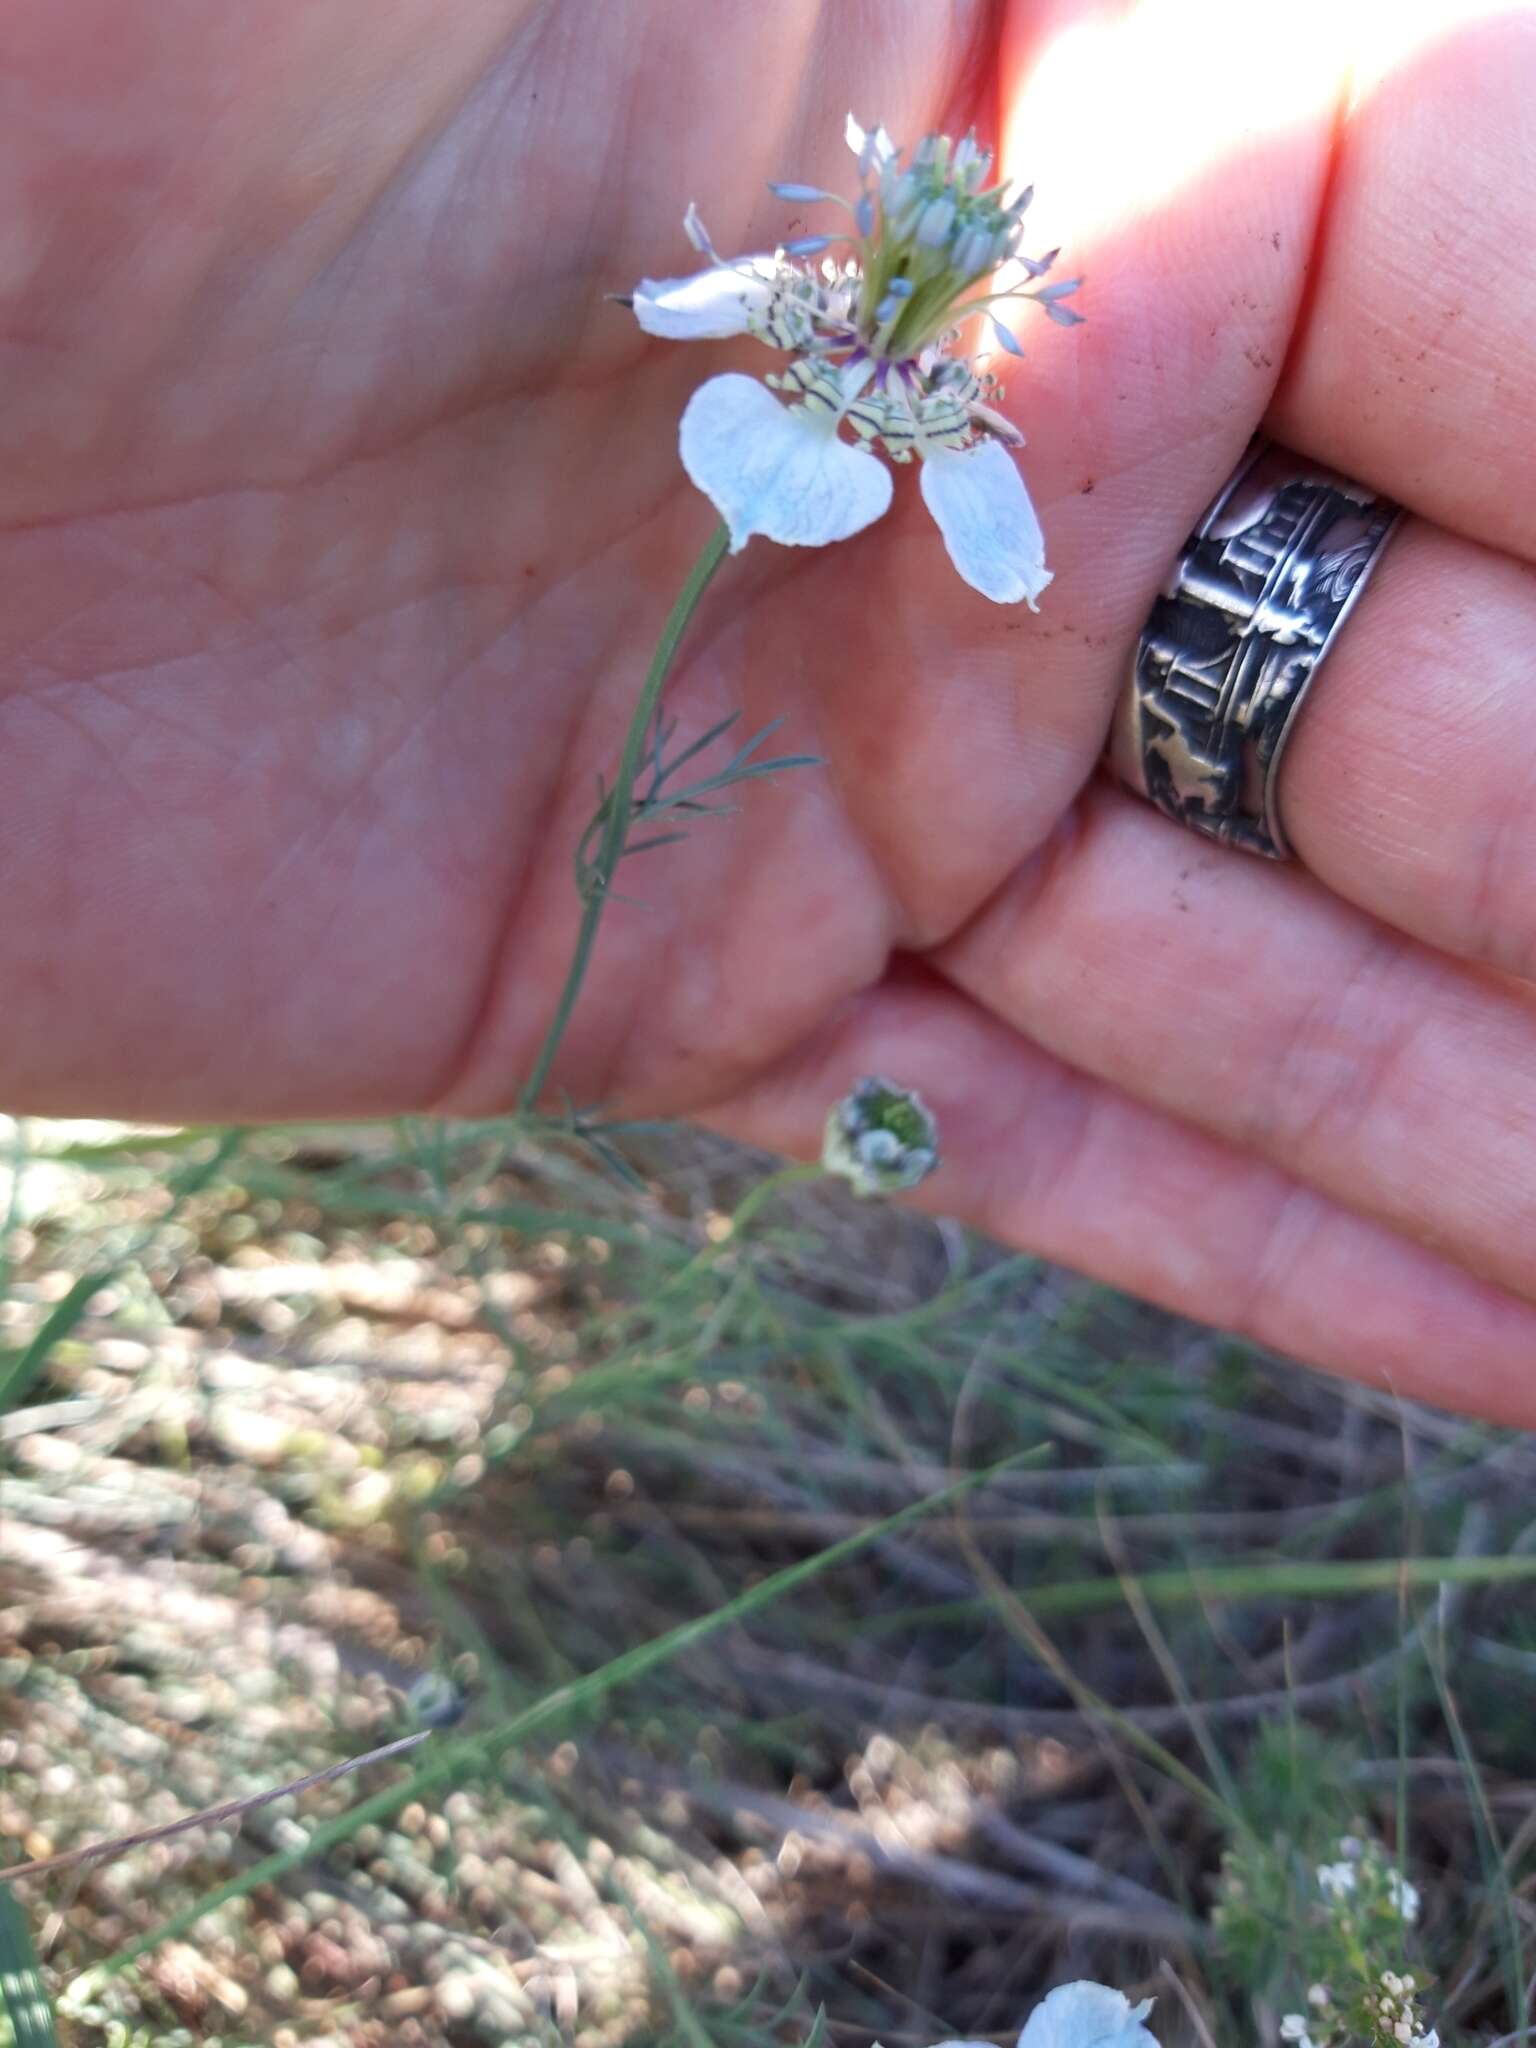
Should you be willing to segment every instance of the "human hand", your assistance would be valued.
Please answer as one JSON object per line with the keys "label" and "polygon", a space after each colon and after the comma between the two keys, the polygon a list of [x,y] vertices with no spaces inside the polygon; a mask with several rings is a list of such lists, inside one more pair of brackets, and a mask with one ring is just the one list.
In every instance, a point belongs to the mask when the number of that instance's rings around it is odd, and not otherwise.
{"label": "human hand", "polygon": [[[498,1109],[515,1098],[563,973],[576,913],[569,859],[633,702],[650,639],[711,518],[676,468],[676,417],[712,360],[645,341],[600,294],[688,264],[675,220],[696,197],[723,247],[763,247],[786,227],[769,175],[837,184],[847,106],[907,137],[974,121],[1040,189],[1031,229],[1089,275],[1079,334],[1036,333],[1008,391],[1057,578],[1035,619],[998,610],[958,584],[913,493],[859,539],[809,556],[757,543],[718,580],[667,701],[688,733],[737,706],[828,766],[749,793],[743,813],[627,870],[558,1075],[577,1100],[694,1114],[790,1150],[813,1148],[826,1106],[860,1071],[890,1070],[939,1110],[947,1163],[934,1200],[1015,1240],[1318,1362],[1489,1414],[1536,1421],[1536,950],[1524,663],[1536,614],[1530,169],[1520,125],[1536,76],[1530,15],[1474,11],[1374,52],[1351,129],[1335,134],[1349,44],[1331,7],[1255,51],[1220,1],[1161,0],[1120,19],[1076,0],[994,9],[786,8],[281,5],[238,19],[197,0],[25,0],[9,29],[8,190],[22,194],[0,260],[7,399],[0,411],[0,806],[6,856],[0,1097],[21,1107],[183,1118]],[[1289,445],[1403,499],[1412,511],[1310,698],[1286,767],[1285,815],[1306,873],[1211,849],[1093,776],[1135,633],[1189,525],[1261,419]]]}

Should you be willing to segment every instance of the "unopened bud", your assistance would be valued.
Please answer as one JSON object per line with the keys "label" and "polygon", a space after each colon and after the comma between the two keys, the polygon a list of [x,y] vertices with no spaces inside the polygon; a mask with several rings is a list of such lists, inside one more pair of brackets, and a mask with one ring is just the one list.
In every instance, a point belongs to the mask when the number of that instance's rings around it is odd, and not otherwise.
{"label": "unopened bud", "polygon": [[847,1179],[859,1195],[889,1195],[917,1186],[938,1166],[937,1122],[916,1093],[877,1076],[861,1080],[828,1114],[821,1161],[826,1171]]}

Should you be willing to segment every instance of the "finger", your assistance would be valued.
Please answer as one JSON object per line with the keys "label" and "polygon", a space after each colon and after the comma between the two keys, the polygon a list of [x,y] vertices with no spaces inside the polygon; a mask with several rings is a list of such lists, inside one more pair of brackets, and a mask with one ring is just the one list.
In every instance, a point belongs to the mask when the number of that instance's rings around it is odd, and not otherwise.
{"label": "finger", "polygon": [[1309,306],[1271,413],[1279,438],[1395,496],[1427,517],[1500,547],[1536,559],[1536,360],[1528,343],[1536,313],[1536,269],[1530,225],[1536,206],[1536,158],[1530,147],[1530,110],[1536,102],[1536,13],[1486,0],[1419,0],[1419,4],[1372,9],[1358,102],[1344,132],[1323,226]]}
{"label": "finger", "polygon": [[1536,991],[1455,965],[1333,898],[1313,879],[1202,842],[1127,795],[1107,788],[1090,794],[1053,846],[1021,872],[935,962],[976,1000],[1074,1064],[1229,1143],[1251,1150],[1347,1207],[1360,1210],[1523,1295],[1536,1295]]}
{"label": "finger", "polygon": [[[1021,467],[1042,516],[1055,579],[1036,618],[997,612],[951,578],[923,509],[904,492],[888,522],[803,576],[819,610],[851,620],[832,643],[868,645],[868,664],[828,663],[814,693],[824,748],[899,910],[902,935],[917,948],[967,918],[1024,851],[1040,842],[1092,769],[1107,729],[1126,654],[1192,522],[1231,469],[1265,410],[1302,300],[1305,266],[1323,196],[1348,55],[1323,0],[1306,0],[1278,49],[1260,17],[1225,8],[1215,35],[1211,8],[1184,0],[1043,0],[1005,10],[999,69],[1001,171],[1035,189],[1025,249],[1037,256],[1060,243],[1062,273],[1086,272],[1082,326],[1064,334],[1020,308],[1026,363],[1005,362],[1005,405],[1027,436]],[[872,719],[866,669],[879,676],[880,712]]]}
{"label": "finger", "polygon": [[896,905],[896,929],[914,949],[957,927],[1050,827],[1094,767],[1128,650],[1192,522],[1234,464],[1265,408],[1302,298],[1306,254],[1321,204],[1347,54],[1328,26],[1328,0],[1306,0],[1278,51],[1261,18],[1226,8],[1213,35],[1211,9],[1180,0],[1042,0],[1006,10],[999,71],[1001,171],[1035,187],[1025,248],[1038,255],[1060,242],[1062,273],[1087,272],[1083,325],[1069,333],[1018,321],[1029,359],[1005,369],[1007,407],[1028,437],[1021,468],[1042,512],[1055,580],[1037,618],[991,606],[953,578],[915,490],[899,488],[896,508],[877,528],[795,571],[800,604],[767,607],[758,650],[783,637],[769,670],[779,687],[805,665],[805,617],[823,621],[811,705],[840,796]]}
{"label": "finger", "polygon": [[1390,923],[1443,949],[1536,979],[1536,758],[1531,650],[1536,644],[1536,573],[1529,566],[1413,521],[1395,538],[1307,698],[1285,757],[1280,795],[1285,823],[1301,860],[1333,889]]}
{"label": "finger", "polygon": [[[1284,757],[1279,803],[1288,834],[1304,864],[1339,893],[1388,922],[1441,948],[1530,979],[1536,974],[1536,721],[1531,718],[1530,647],[1536,643],[1536,570],[1418,520],[1408,521],[1391,544],[1307,698]],[[1128,724],[1115,732],[1114,764],[1138,788],[1141,770]]]}
{"label": "finger", "polygon": [[862,1074],[881,1071],[917,1088],[938,1116],[943,1164],[923,1194],[926,1206],[959,1216],[1009,1242],[1316,1365],[1421,1399],[1518,1424],[1536,1423],[1536,1309],[1298,1184],[1294,1179],[1071,1069],[927,975],[908,972],[865,994],[750,1089],[708,1111],[707,1121],[743,1139],[814,1156],[827,1108]]}

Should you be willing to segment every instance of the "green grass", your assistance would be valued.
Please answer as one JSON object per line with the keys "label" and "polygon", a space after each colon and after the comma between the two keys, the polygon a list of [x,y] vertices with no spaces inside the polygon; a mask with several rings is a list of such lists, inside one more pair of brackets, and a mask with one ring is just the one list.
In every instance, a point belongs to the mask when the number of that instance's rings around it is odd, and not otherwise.
{"label": "green grass", "polygon": [[[32,1129],[12,1213],[0,1340],[0,1609],[0,1830],[5,1861],[68,1849],[287,1783],[409,1727],[412,1679],[434,1669],[463,1693],[465,1716],[411,1753],[227,1824],[13,1888],[74,2042],[394,2042],[803,2043],[816,2023],[838,2048],[1013,2036],[1035,1997],[1084,1973],[1156,1998],[1164,2043],[1271,2041],[1306,1927],[1310,1859],[1357,1824],[1401,1852],[1425,1903],[1417,1937],[1444,2041],[1514,2044],[1536,1957],[1536,1716],[1531,1715],[1534,1443],[1335,1385],[933,1224],[802,1183],[764,1189],[762,1161],[664,1128],[609,1133],[625,1175],[546,1124],[169,1134]],[[1234,1946],[1213,1921],[1226,1855],[1254,1856],[1273,1921]]]}
{"label": "green grass", "polygon": [[57,2048],[58,2037],[49,1996],[41,1973],[24,1910],[9,1890],[0,1888],[0,2038],[7,2038],[9,2048]]}

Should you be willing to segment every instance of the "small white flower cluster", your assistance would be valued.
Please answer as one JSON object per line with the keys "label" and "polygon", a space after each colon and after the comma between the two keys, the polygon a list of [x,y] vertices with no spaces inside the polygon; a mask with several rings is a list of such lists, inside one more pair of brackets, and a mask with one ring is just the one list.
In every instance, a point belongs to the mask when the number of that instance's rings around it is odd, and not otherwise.
{"label": "small white flower cluster", "polygon": [[1330,1900],[1339,1901],[1357,1894],[1364,1874],[1368,1887],[1380,1890],[1393,1913],[1408,1924],[1416,1923],[1421,1903],[1419,1890],[1396,1869],[1385,1865],[1379,1852],[1356,1836],[1347,1835],[1339,1841],[1340,1861],[1319,1865],[1315,1874],[1320,1888]]}
{"label": "small white flower cluster", "polygon": [[887,1195],[915,1187],[938,1166],[937,1122],[916,1092],[874,1075],[861,1080],[829,1113],[824,1132],[822,1166],[828,1173],[846,1179],[860,1196]]}
{"label": "small white flower cluster", "polygon": [[1294,2048],[1439,2048],[1439,2036],[1418,2009],[1418,1979],[1389,1968],[1377,1973],[1373,1957],[1400,1952],[1406,1929],[1416,1921],[1421,1905],[1419,1891],[1393,1866],[1380,1842],[1348,1834],[1338,1841],[1338,1860],[1321,1863],[1313,1871],[1320,1900],[1318,1927],[1324,1950],[1314,1950],[1313,1965],[1329,1976],[1329,1983],[1313,1983],[1307,1993],[1308,2012],[1288,2012],[1280,2023],[1280,2039]]}
{"label": "small white flower cluster", "polygon": [[[1426,1978],[1396,1974],[1421,1965],[1415,1924],[1422,1906],[1418,1891],[1402,1874],[1392,1850],[1360,1820],[1342,1838],[1319,1833],[1317,1820],[1348,1797],[1342,1752],[1337,1757],[1319,1747],[1307,1759],[1316,1772],[1297,1811],[1303,1825],[1292,1832],[1279,1809],[1267,1829],[1246,1834],[1226,1849],[1212,1923],[1226,1974],[1276,2006],[1283,2048],[1439,2048],[1432,2028],[1415,2003]],[[1288,1784],[1308,1783],[1297,1772]]]}
{"label": "small white flower cluster", "polygon": [[1377,2001],[1380,2033],[1383,2040],[1400,2044],[1400,2048],[1440,2048],[1438,2029],[1423,2026],[1416,2008],[1416,1980],[1412,1974],[1400,1975],[1388,1969],[1381,1975],[1382,1990]]}
{"label": "small white flower cluster", "polygon": [[[1416,1978],[1387,1969],[1380,1977],[1380,1988],[1369,1995],[1361,2016],[1372,2048],[1441,2048],[1437,2029],[1425,2025],[1416,2005]],[[1359,2031],[1336,2007],[1327,1987],[1316,1983],[1307,1992],[1311,2014],[1287,2013],[1280,2023],[1280,2039],[1295,2048],[1333,2048]]]}
{"label": "small white flower cluster", "polygon": [[746,334],[794,357],[786,370],[763,381],[735,373],[711,378],[694,393],[683,414],[679,446],[685,470],[722,515],[735,553],[756,532],[783,544],[818,546],[853,535],[882,515],[893,497],[890,473],[868,450],[876,444],[897,464],[922,459],[921,490],[961,577],[995,602],[1031,605],[1050,580],[1039,523],[1010,452],[1024,437],[998,409],[996,381],[955,352],[959,323],[984,314],[1000,346],[1015,356],[1023,352],[995,309],[1006,300],[1032,300],[1060,325],[1079,319],[1063,302],[1081,280],[1039,285],[1058,252],[1036,260],[1020,253],[1021,223],[1032,193],[988,184],[993,158],[973,137],[926,136],[906,159],[881,126],[868,131],[849,115],[846,138],[858,161],[861,192],[855,201],[805,184],[775,183],[776,196],[795,204],[844,206],[852,232],[798,237],[770,253],[722,259],[692,204],[683,228],[709,268],[678,279],[642,279],[628,300],[643,330],[667,339],[716,339]]}

